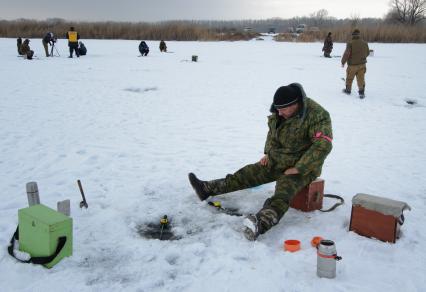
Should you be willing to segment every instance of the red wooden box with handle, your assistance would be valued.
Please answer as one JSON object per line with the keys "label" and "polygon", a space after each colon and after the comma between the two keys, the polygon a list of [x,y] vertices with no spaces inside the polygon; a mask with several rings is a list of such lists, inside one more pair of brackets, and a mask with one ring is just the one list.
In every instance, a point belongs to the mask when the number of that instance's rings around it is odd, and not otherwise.
{"label": "red wooden box with handle", "polygon": [[395,243],[397,238],[399,238],[400,228],[404,221],[403,211],[407,209],[411,210],[410,206],[404,202],[376,196],[365,194],[356,194],[352,200],[352,207],[349,231],[353,231],[361,235],[378,239],[387,242]]}

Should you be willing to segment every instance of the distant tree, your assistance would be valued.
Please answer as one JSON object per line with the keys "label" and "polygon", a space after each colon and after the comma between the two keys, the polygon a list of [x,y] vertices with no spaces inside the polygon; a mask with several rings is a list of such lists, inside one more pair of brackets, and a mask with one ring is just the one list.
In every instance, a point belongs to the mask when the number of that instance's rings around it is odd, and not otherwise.
{"label": "distant tree", "polygon": [[352,13],[350,17],[351,27],[353,29],[359,26],[359,24],[361,21],[360,15],[356,13]]}
{"label": "distant tree", "polygon": [[391,8],[386,17],[387,20],[392,22],[392,21],[413,26],[425,19],[426,7],[426,0],[391,0],[390,4]]}
{"label": "distant tree", "polygon": [[321,9],[317,11],[310,14],[311,19],[312,18],[314,25],[319,27],[325,25],[329,18],[328,15],[328,11],[325,9]]}

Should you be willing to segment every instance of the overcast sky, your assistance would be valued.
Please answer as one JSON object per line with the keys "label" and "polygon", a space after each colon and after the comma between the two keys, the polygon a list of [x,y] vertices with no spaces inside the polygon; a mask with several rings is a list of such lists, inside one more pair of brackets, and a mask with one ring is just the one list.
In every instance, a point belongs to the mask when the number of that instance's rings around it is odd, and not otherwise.
{"label": "overcast sky", "polygon": [[263,19],[275,17],[286,18],[291,18],[295,16],[306,16],[321,9],[325,9],[329,12],[329,16],[333,16],[337,18],[348,18],[352,16],[367,17],[382,17],[389,9],[389,0],[326,0],[322,1],[311,0],[177,0],[58,0],[0,0],[0,19],[7,19],[28,18],[42,20],[48,18],[61,18],[69,20],[76,20],[99,21],[105,20],[120,21],[139,21],[186,20],[228,20],[251,19]]}

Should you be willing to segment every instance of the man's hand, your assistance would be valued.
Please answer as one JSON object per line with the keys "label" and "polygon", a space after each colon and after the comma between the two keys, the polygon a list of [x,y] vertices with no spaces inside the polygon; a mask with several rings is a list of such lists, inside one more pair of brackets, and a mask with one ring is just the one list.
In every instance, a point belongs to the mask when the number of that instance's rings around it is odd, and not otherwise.
{"label": "man's hand", "polygon": [[297,168],[293,167],[292,168],[288,168],[288,169],[284,171],[284,175],[294,175],[299,174],[299,172]]}
{"label": "man's hand", "polygon": [[267,166],[267,165],[269,161],[268,155],[267,154],[263,156],[260,160],[260,164],[263,166]]}

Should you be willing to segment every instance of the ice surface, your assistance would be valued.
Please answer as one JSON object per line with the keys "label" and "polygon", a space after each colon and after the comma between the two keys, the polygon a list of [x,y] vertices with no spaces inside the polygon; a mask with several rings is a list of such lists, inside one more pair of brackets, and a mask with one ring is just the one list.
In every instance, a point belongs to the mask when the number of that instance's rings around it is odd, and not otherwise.
{"label": "ice surface", "polygon": [[[426,94],[424,89],[426,72],[426,44],[369,44],[376,54],[368,59],[366,79],[366,99],[357,99],[355,82],[351,97],[342,93],[344,72],[339,58],[321,58],[322,43],[278,43],[271,40],[242,42],[166,42],[171,53],[159,53],[157,41],[148,41],[151,51],[147,57],[138,57],[138,41],[110,40],[87,40],[88,56],[68,60],[66,40],[59,40],[58,47],[61,57],[44,58],[41,39],[32,39],[30,45],[39,58],[31,61],[16,57],[16,40],[0,38],[0,291],[331,291],[424,291],[426,284],[426,185],[424,175],[426,171]],[[323,168],[326,192],[343,196],[347,203],[330,213],[304,213],[291,209],[277,226],[254,242],[248,242],[241,233],[243,218],[218,213],[205,203],[198,200],[187,179],[187,173],[193,171],[202,179],[219,178],[261,158],[267,129],[266,118],[276,88],[294,82],[302,83],[308,95],[326,108],[331,114],[334,132],[334,147]],[[27,206],[25,183],[37,181],[42,203],[54,208],[58,202],[70,198],[74,229],[74,254],[51,269],[19,263],[8,255],[6,248],[17,224],[17,210]],[[405,201],[413,208],[406,215],[402,236],[395,245],[362,237],[348,230],[352,196],[361,192]],[[316,278],[316,251],[309,245],[313,235],[335,240],[338,253],[344,259],[337,263],[337,276],[334,280]],[[224,206],[236,207],[243,213],[256,212],[273,192],[274,183],[219,197]],[[182,239],[173,241],[149,240],[138,235],[138,225],[159,221],[165,213],[174,222],[173,232]],[[302,244],[301,252],[289,253],[282,251],[285,239],[299,239]],[[89,206],[87,210],[77,208],[81,198],[76,182],[81,179]],[[332,55],[342,55],[345,45],[336,43]],[[198,55],[198,62],[189,62],[192,55]],[[335,203],[326,199],[324,208]]]}

